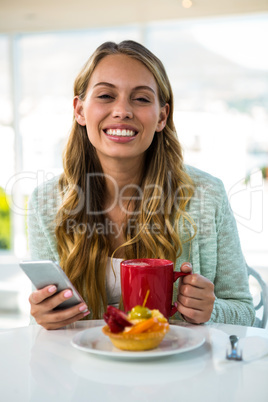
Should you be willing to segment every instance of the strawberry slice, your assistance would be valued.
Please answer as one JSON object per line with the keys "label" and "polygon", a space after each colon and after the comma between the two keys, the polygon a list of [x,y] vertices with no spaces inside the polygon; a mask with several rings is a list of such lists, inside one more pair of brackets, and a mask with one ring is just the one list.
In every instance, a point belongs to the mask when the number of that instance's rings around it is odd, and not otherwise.
{"label": "strawberry slice", "polygon": [[124,328],[128,326],[132,326],[133,324],[129,321],[127,316],[125,313],[118,309],[113,306],[108,306],[107,309],[107,315],[112,316],[117,323]]}
{"label": "strawberry slice", "polygon": [[108,324],[108,322],[110,315],[106,313],[103,314],[104,321]]}
{"label": "strawberry slice", "polygon": [[112,333],[118,333],[123,331],[124,329],[124,327],[119,324],[114,318],[113,316],[110,316],[107,323]]}

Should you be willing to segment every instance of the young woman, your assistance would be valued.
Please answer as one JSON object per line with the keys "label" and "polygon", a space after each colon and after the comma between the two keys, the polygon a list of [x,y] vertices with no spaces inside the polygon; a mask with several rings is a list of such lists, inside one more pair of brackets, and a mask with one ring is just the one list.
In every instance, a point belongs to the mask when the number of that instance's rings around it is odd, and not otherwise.
{"label": "young woman", "polygon": [[57,294],[55,286],[48,286],[30,295],[31,313],[37,323],[48,329],[56,329],[84,318],[101,318],[107,304],[119,305],[120,297],[119,263],[122,259],[137,258],[165,258],[174,261],[176,270],[193,271],[193,275],[184,277],[174,292],[178,312],[177,317],[192,323],[221,322],[252,325],[254,318],[254,311],[248,285],[246,264],[242,254],[235,222],[222,182],[213,176],[183,164],[182,151],[176,135],[173,119],[173,98],[171,86],[161,61],[142,45],[132,41],[125,41],[118,44],[108,42],[101,45],[90,58],[76,79],[74,86],[74,112],[73,125],[64,154],[64,171],[62,175],[37,188],[31,198],[29,206],[29,237],[32,259],[50,259],[57,260],[87,303],[61,311],[53,309],[72,294],[68,289]]}

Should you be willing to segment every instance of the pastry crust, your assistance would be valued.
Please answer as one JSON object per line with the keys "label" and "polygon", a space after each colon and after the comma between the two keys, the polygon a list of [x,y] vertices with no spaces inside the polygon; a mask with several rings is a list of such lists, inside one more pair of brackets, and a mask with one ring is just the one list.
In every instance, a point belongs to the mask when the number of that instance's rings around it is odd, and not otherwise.
{"label": "pastry crust", "polygon": [[161,342],[165,336],[165,335],[169,330],[169,326],[167,326],[161,331],[144,332],[137,334],[128,334],[128,332],[112,333],[108,325],[107,325],[102,328],[103,333],[109,337],[114,346],[118,348],[123,350],[134,351],[140,351],[153,349],[157,347]]}

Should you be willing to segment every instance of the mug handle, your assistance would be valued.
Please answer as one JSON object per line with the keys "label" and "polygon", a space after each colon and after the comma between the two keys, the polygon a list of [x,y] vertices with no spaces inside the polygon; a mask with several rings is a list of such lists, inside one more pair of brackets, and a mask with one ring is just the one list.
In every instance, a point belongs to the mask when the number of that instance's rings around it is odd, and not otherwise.
{"label": "mug handle", "polygon": [[[185,273],[183,272],[175,272],[177,271],[173,272],[173,283],[180,277],[186,276],[192,274],[192,272]],[[171,312],[170,317],[174,315],[178,310],[177,310],[176,306],[172,305],[171,310]]]}

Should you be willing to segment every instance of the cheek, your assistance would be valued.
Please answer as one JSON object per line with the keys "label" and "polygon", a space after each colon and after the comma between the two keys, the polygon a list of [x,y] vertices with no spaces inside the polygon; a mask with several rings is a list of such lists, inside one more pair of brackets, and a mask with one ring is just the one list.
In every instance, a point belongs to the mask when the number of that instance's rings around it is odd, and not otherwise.
{"label": "cheek", "polygon": [[158,116],[154,116],[154,118],[152,115],[152,118],[148,120],[148,128],[151,132],[153,136],[154,135],[157,129],[158,121]]}
{"label": "cheek", "polygon": [[157,110],[154,109],[149,112],[151,113],[146,113],[146,116],[145,114],[144,118],[148,125],[150,125],[152,127],[156,128],[157,125],[159,121],[159,115],[158,110]]}
{"label": "cheek", "polygon": [[89,102],[85,104],[85,115],[87,122],[88,125],[95,124],[98,119],[102,118],[103,115],[105,115],[105,111],[102,105],[97,104],[93,102]]}

